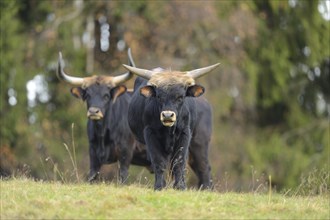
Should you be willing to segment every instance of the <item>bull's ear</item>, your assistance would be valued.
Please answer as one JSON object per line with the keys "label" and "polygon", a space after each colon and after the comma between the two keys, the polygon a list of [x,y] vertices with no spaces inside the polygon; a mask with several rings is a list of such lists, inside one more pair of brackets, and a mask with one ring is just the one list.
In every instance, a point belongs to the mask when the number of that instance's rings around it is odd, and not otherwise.
{"label": "bull's ear", "polygon": [[153,86],[145,86],[140,89],[140,94],[147,98],[155,95],[155,90]]}
{"label": "bull's ear", "polygon": [[84,101],[84,98],[85,90],[80,87],[73,87],[72,89],[71,87],[71,91],[70,89],[72,95],[77,98],[83,99]]}
{"label": "bull's ear", "polygon": [[202,95],[205,91],[204,87],[200,85],[195,85],[188,87],[186,94],[186,96],[194,97],[198,97]]}
{"label": "bull's ear", "polygon": [[112,88],[110,92],[112,100],[113,100],[113,104],[116,100],[117,98],[118,97],[126,92],[127,88],[125,87],[127,86],[121,85],[119,86],[118,86],[114,88]]}

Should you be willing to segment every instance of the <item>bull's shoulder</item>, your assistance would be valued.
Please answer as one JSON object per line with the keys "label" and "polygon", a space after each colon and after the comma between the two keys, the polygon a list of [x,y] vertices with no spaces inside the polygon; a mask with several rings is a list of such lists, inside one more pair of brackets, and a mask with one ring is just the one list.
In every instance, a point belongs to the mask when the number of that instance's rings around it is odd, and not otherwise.
{"label": "bull's shoulder", "polygon": [[145,79],[141,77],[137,77],[135,80],[134,85],[134,90],[133,94],[134,93],[140,89],[138,88],[140,88],[145,85],[146,85],[148,81]]}
{"label": "bull's shoulder", "polygon": [[210,104],[206,98],[202,96],[199,97],[195,99],[196,103],[197,106],[201,108],[207,109],[211,109],[211,105]]}

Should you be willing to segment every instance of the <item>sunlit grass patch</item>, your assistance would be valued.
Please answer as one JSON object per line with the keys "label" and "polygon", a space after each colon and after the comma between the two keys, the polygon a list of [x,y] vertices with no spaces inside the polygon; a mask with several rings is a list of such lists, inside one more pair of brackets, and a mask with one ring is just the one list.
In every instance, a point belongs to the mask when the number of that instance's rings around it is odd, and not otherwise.
{"label": "sunlit grass patch", "polygon": [[273,194],[270,200],[268,194],[248,193],[235,193],[231,192],[225,193],[192,190],[182,191],[167,189],[160,192],[140,185],[132,185],[124,186],[100,183],[91,185],[83,183],[75,184],[65,184],[57,182],[37,182],[25,178],[21,179],[1,180],[1,219],[41,218],[46,219],[52,218],[107,219],[111,218],[122,219],[153,219],[157,218],[168,219],[220,219],[254,218],[281,219],[325,219],[329,218],[329,195],[308,197],[296,196],[287,196],[279,194]]}

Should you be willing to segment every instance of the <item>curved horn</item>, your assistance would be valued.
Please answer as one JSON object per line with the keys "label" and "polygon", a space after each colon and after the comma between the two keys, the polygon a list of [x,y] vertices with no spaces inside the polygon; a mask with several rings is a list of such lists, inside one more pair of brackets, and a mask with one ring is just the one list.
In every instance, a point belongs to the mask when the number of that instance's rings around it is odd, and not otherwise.
{"label": "curved horn", "polygon": [[136,66],[131,53],[131,48],[129,48],[128,51],[128,64],[133,67],[137,67]]}
{"label": "curved horn", "polygon": [[[116,86],[127,81],[133,77],[133,73],[129,71],[129,72],[126,73],[118,76],[113,77],[111,81],[112,81],[112,83]],[[135,64],[132,57],[131,53],[131,49],[129,47],[128,52],[128,61],[129,65],[134,66],[135,66]]]}
{"label": "curved horn", "polygon": [[84,78],[77,77],[73,77],[66,74],[64,71],[63,66],[64,68],[64,63],[63,61],[61,52],[59,52],[58,66],[57,71],[57,76],[59,79],[69,83],[73,85],[81,86],[83,84],[84,80]]}
{"label": "curved horn", "polygon": [[129,72],[126,73],[118,76],[116,76],[112,77],[111,81],[114,86],[116,86],[127,81],[133,77],[133,74]]}
{"label": "curved horn", "polygon": [[194,79],[198,78],[202,76],[216,68],[221,64],[219,63],[206,67],[202,68],[193,70],[191,71],[187,71],[187,75],[188,75]]}
{"label": "curved horn", "polygon": [[153,72],[149,70],[137,68],[135,67],[133,67],[123,64],[124,67],[131,72],[132,72],[137,75],[146,79],[150,79],[153,74]]}

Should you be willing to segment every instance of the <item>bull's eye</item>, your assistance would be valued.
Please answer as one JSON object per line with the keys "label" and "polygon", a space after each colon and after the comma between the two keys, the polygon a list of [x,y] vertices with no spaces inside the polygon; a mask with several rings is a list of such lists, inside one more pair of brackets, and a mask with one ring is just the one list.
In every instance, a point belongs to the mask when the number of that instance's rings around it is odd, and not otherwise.
{"label": "bull's eye", "polygon": [[180,97],[177,97],[176,101],[178,102],[182,102],[183,101],[183,97],[182,96],[178,96]]}
{"label": "bull's eye", "polygon": [[107,94],[103,96],[103,100],[106,101],[110,100],[108,99],[110,98],[108,94]]}
{"label": "bull's eye", "polygon": [[85,98],[87,100],[89,100],[90,99],[90,95],[86,93]]}

